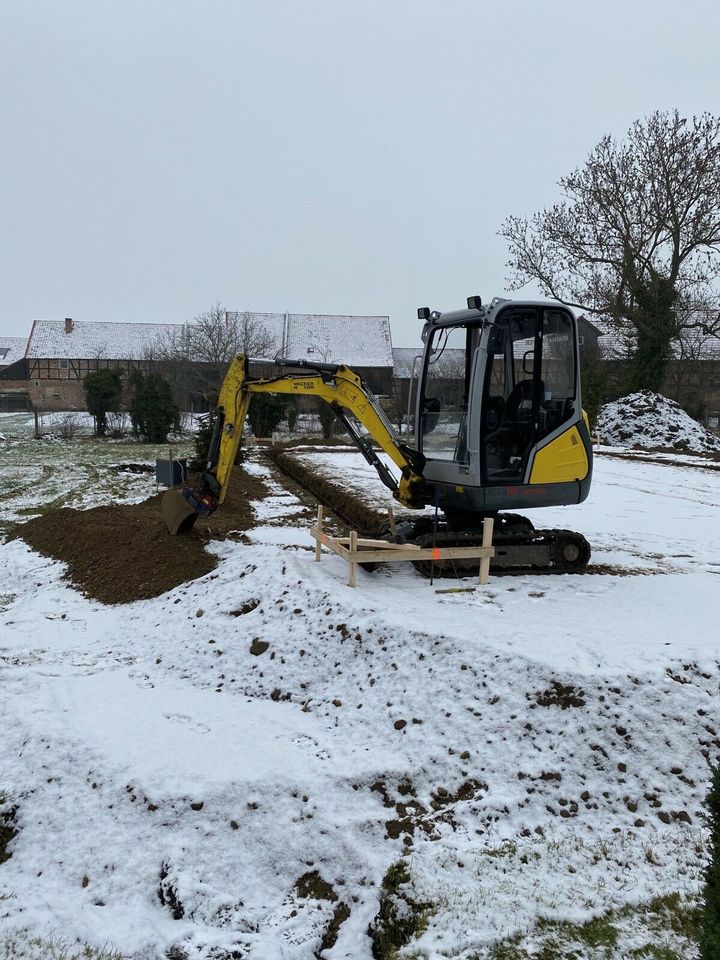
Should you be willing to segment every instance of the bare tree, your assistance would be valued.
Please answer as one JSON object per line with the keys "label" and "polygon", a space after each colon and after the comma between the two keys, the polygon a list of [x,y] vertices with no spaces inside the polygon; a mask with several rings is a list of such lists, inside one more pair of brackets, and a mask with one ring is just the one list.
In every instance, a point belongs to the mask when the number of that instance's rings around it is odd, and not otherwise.
{"label": "bare tree", "polygon": [[189,322],[169,331],[154,344],[145,359],[161,362],[165,371],[171,380],[176,401],[186,410],[192,395],[201,395],[209,406],[214,404],[229,363],[238,352],[255,357],[270,357],[275,349],[274,338],[255,315],[249,312],[237,313],[227,311],[219,301],[207,310],[197,315]]}
{"label": "bare tree", "polygon": [[406,418],[407,414],[407,390],[404,385],[405,381],[393,375],[391,382],[389,395],[382,400],[382,405],[385,411],[397,429],[398,435],[402,435],[404,430],[407,430]]}
{"label": "bare tree", "polygon": [[584,165],[558,182],[566,199],[528,218],[512,216],[505,220],[499,233],[508,241],[512,290],[534,280],[547,295],[632,328],[635,346],[633,359],[642,385],[658,390],[682,330],[694,326],[693,312],[681,309],[682,302],[698,301],[720,278],[720,118],[707,114],[687,120],[676,112],[658,112],[634,123],[621,143],[606,135],[591,153]]}
{"label": "bare tree", "polygon": [[234,352],[241,352],[249,357],[268,359],[273,359],[279,346],[272,335],[258,319],[256,315],[247,311],[236,313],[226,313],[226,318],[230,318],[235,327],[238,349]]}

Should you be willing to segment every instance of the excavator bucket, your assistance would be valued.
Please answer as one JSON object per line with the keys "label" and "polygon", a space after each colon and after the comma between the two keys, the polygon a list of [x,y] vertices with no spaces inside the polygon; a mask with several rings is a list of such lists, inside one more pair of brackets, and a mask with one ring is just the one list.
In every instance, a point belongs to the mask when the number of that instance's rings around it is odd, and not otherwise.
{"label": "excavator bucket", "polygon": [[164,494],[161,501],[161,510],[163,519],[170,534],[175,535],[189,531],[193,526],[198,517],[198,512],[188,501],[180,489],[171,489]]}

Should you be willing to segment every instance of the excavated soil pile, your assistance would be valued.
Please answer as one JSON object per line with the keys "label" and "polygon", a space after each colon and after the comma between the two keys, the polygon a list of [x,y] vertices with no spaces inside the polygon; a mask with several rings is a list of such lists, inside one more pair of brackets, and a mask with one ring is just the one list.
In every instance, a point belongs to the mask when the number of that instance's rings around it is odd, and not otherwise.
{"label": "excavated soil pile", "polygon": [[180,584],[204,575],[217,565],[217,560],[205,551],[204,546],[209,539],[221,539],[254,526],[254,516],[249,501],[263,498],[268,491],[262,482],[236,467],[224,506],[208,519],[198,520],[192,532],[174,537],[169,535],[160,514],[160,494],[138,504],[124,505],[113,504],[82,511],[65,508],[51,511],[19,526],[15,534],[40,553],[68,563],[67,577],[87,596],[108,604],[124,603],[157,596]]}

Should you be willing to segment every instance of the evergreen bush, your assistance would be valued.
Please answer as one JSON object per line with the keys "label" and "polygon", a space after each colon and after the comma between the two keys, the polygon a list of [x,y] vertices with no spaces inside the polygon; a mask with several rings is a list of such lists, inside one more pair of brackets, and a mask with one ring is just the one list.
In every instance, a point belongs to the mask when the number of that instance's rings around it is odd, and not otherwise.
{"label": "evergreen bush", "polygon": [[179,410],[174,402],[170,385],[162,376],[153,372],[146,376],[139,372],[135,372],[130,380],[135,392],[130,405],[130,411],[133,433],[147,443],[164,443],[171,430],[179,431],[180,425]]}
{"label": "evergreen bush", "polygon": [[287,398],[281,395],[264,394],[260,393],[252,395],[248,411],[248,420],[254,437],[269,437],[285,417],[285,411],[287,404]]}
{"label": "evergreen bush", "polygon": [[119,370],[101,369],[87,374],[83,384],[88,411],[95,417],[96,436],[105,437],[107,429],[107,413],[120,411],[122,393],[122,384]]}
{"label": "evergreen bush", "polygon": [[715,765],[711,772],[711,786],[706,801],[706,819],[709,832],[709,857],[705,872],[705,881],[702,898],[703,904],[700,928],[699,951],[700,960],[720,960],[720,765]]}
{"label": "evergreen bush", "polygon": [[289,432],[294,433],[299,413],[299,408],[297,398],[293,396],[288,396],[286,404],[286,416]]}
{"label": "evergreen bush", "polygon": [[194,448],[194,455],[190,462],[189,467],[190,471],[194,473],[202,473],[206,468],[210,444],[214,427],[214,417],[211,413],[209,417],[201,422],[193,438]]}
{"label": "evergreen bush", "polygon": [[329,404],[322,402],[319,408],[318,412],[324,440],[328,440],[332,437],[336,426],[337,420],[334,412]]}

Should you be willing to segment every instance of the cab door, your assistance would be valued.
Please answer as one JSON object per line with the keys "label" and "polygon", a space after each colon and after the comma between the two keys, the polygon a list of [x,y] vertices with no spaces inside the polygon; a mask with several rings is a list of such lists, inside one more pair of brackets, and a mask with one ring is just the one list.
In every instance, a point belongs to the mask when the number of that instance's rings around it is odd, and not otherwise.
{"label": "cab door", "polygon": [[542,366],[542,311],[535,307],[510,307],[500,312],[493,322],[488,340],[485,364],[481,410],[481,473],[483,484],[491,485],[521,484],[524,478],[531,453],[537,441],[543,397]]}
{"label": "cab door", "polygon": [[493,321],[487,348],[481,409],[481,478],[485,486],[514,486],[582,480],[590,469],[586,446],[576,425],[582,421],[575,318],[563,307],[513,305],[501,311]]}
{"label": "cab door", "polygon": [[479,471],[479,423],[470,406],[470,399],[472,395],[475,363],[482,328],[480,321],[469,324],[459,324],[437,327],[430,332],[426,346],[422,376],[418,395],[416,420],[418,448],[426,458],[425,476],[428,480],[451,484],[477,484]]}

